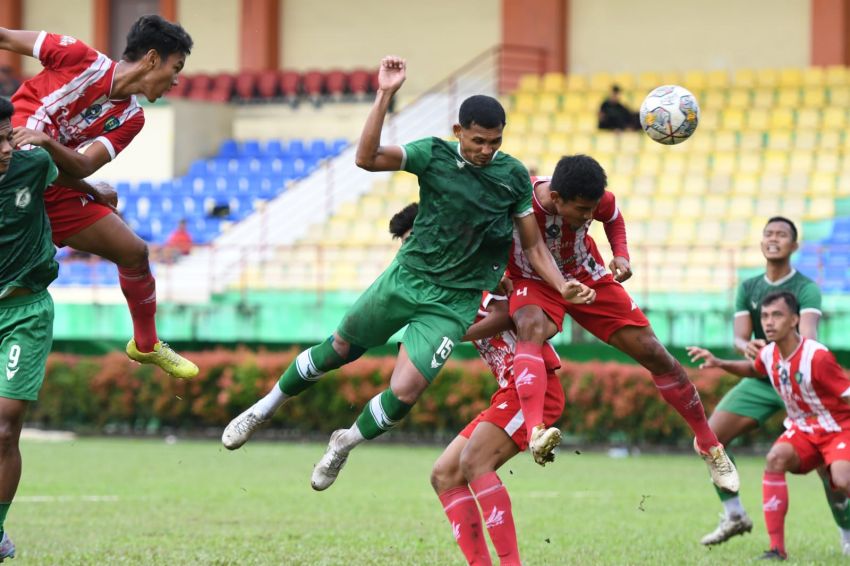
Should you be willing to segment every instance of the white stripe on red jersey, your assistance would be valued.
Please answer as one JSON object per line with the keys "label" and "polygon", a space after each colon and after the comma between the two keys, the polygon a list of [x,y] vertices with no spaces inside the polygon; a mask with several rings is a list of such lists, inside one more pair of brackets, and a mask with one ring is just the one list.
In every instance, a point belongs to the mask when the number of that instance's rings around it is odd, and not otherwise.
{"label": "white stripe on red jersey", "polygon": [[[558,213],[551,213],[544,209],[535,193],[533,199],[533,210],[540,232],[558,267],[565,279],[576,279],[580,281],[597,280],[603,277],[607,272],[600,253],[593,239],[589,234],[590,225],[593,220],[609,223],[617,219],[619,212],[614,194],[606,190],[594,212],[593,219],[588,221],[576,230],[572,230]],[[515,228],[511,254],[509,259],[508,274],[511,279],[542,279],[534,270],[524,253],[518,232]],[[532,182],[535,188],[541,183],[550,181],[552,177],[533,177]]]}
{"label": "white stripe on red jersey", "polygon": [[12,120],[14,126],[22,126],[44,132],[67,147],[80,150],[97,141],[103,143],[112,159],[124,149],[141,129],[144,123],[144,114],[134,95],[119,101],[109,98],[118,64],[106,56],[72,37],[40,32],[32,54],[40,60],[44,68],[38,75],[24,82],[12,98],[15,110]]}
{"label": "white stripe on red jersey", "polygon": [[786,428],[790,428],[792,424],[804,432],[834,432],[850,430],[850,406],[844,398],[850,394],[850,380],[837,362],[833,354],[823,345],[813,340],[803,338],[797,349],[786,361],[774,342],[763,348],[754,362],[757,372],[767,376],[785,403],[788,415],[785,421]]}

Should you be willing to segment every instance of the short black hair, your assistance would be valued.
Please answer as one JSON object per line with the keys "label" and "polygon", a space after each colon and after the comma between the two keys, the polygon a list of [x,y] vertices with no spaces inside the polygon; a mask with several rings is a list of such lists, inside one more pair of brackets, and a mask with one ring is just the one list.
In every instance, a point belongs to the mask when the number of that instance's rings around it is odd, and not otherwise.
{"label": "short black hair", "polygon": [[781,222],[786,223],[789,227],[791,231],[792,240],[796,242],[798,238],[798,231],[796,226],[793,221],[792,221],[786,217],[780,216],[771,217],[766,223],[765,227],[769,224],[775,222]]}
{"label": "short black hair", "polygon": [[11,119],[11,118],[14,113],[14,107],[10,100],[4,97],[0,97],[0,121]]}
{"label": "short black hair", "polygon": [[762,300],[761,305],[763,307],[774,303],[781,300],[785,302],[793,314],[800,315],[800,308],[799,303],[795,295],[788,291],[774,291],[765,296]]}
{"label": "short black hair", "polygon": [[407,205],[393,216],[389,223],[389,230],[394,239],[402,238],[406,232],[412,229],[416,217],[418,213],[419,207],[418,202],[414,202]]}
{"label": "short black hair", "polygon": [[464,128],[469,128],[474,123],[485,129],[491,129],[506,126],[506,116],[504,108],[499,101],[492,97],[484,95],[475,95],[466,99],[460,106],[458,120],[460,125]]}
{"label": "short black hair", "polygon": [[621,87],[617,84],[613,84],[611,88],[611,92],[619,94],[621,91]]}
{"label": "short black hair", "polygon": [[127,42],[122,58],[131,62],[139,61],[150,49],[155,49],[163,61],[173,54],[189,55],[193,46],[193,40],[180,24],[170,22],[158,15],[146,15],[139,18],[132,26],[127,36]]}
{"label": "short black hair", "polygon": [[581,154],[565,156],[560,159],[553,174],[550,185],[551,189],[557,192],[563,200],[568,201],[579,197],[591,200],[600,200],[607,186],[607,176],[601,165],[592,157]]}

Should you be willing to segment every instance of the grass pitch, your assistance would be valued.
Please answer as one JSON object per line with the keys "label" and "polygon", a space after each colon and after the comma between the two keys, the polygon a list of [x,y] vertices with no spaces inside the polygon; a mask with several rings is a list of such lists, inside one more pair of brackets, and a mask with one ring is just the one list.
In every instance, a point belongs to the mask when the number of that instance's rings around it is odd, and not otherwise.
{"label": "grass pitch", "polygon": [[[177,441],[86,439],[59,443],[23,442],[24,476],[6,525],[19,550],[14,564],[158,564],[437,565],[465,564],[429,482],[430,467],[441,449],[381,444],[361,447],[354,452],[336,484],[326,492],[314,493],[308,484],[312,465],[324,452],[324,445],[254,442],[231,454],[213,441]],[[507,464],[500,474],[511,493],[523,560],[527,565],[600,564],[739,564],[756,558],[768,545],[761,512],[761,458],[743,457],[737,459],[741,470],[744,502],[755,523],[754,532],[710,550],[698,545],[699,537],[714,528],[720,507],[702,463],[696,456],[645,456],[617,459],[563,449],[556,463],[541,470],[526,453]],[[816,476],[791,477],[787,543],[792,563],[841,563],[839,537]]]}

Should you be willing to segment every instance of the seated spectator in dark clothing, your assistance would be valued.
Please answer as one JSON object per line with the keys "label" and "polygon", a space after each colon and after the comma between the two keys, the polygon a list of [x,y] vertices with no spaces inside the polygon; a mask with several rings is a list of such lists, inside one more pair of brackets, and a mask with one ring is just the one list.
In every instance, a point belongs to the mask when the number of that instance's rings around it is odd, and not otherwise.
{"label": "seated spectator in dark clothing", "polygon": [[20,81],[15,78],[13,69],[8,66],[2,66],[0,69],[0,96],[9,99],[16,91],[20,85]]}
{"label": "seated spectator in dark clothing", "polygon": [[641,128],[638,113],[632,111],[621,102],[621,88],[616,84],[612,86],[611,91],[601,105],[599,113],[599,129],[606,130],[636,130]]}

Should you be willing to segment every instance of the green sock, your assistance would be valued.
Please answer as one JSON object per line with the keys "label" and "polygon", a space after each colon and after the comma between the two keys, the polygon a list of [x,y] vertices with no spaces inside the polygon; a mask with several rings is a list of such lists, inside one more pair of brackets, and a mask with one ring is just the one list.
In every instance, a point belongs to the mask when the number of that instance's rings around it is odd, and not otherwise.
{"label": "green sock", "polygon": [[362,411],[356,422],[357,426],[364,438],[368,440],[373,439],[394,427],[408,414],[413,406],[402,402],[394,394],[389,388],[372,398]]}
{"label": "green sock", "polygon": [[0,503],[0,539],[5,531],[4,526],[6,517],[10,507],[11,502],[4,503]]}
{"label": "green sock", "polygon": [[317,382],[319,378],[327,372],[342,366],[345,361],[333,348],[333,336],[329,339],[300,353],[279,379],[278,386],[283,393],[290,397],[297,395]]}
{"label": "green sock", "polygon": [[836,523],[841,529],[850,529],[850,502],[845,494],[841,492],[834,491],[830,483],[830,478],[819,473],[818,475],[822,481],[829,506]]}
{"label": "green sock", "polygon": [[[721,501],[726,501],[733,498],[738,496],[738,492],[732,493],[722,490],[715,485],[714,487]],[[727,447],[725,451],[734,464],[735,463],[735,459],[732,453],[731,453]]]}

